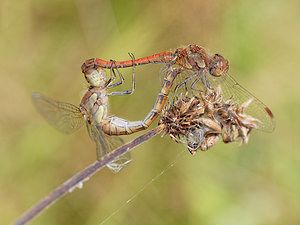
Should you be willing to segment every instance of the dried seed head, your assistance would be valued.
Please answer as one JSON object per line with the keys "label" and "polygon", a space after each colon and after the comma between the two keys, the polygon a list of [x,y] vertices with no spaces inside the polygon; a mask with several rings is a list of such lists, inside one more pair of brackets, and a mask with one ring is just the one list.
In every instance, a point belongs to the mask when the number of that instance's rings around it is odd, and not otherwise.
{"label": "dried seed head", "polygon": [[159,123],[165,125],[165,131],[163,135],[170,135],[171,138],[177,142],[185,145],[193,155],[195,154],[198,149],[205,151],[214,146],[218,141],[220,135],[221,135],[224,143],[234,142],[239,140],[240,144],[248,142],[249,135],[252,129],[258,127],[259,120],[245,114],[244,110],[248,107],[252,100],[250,99],[242,104],[240,106],[234,103],[234,96],[225,102],[222,97],[222,91],[219,85],[216,89],[208,89],[204,92],[197,92],[197,94],[190,98],[188,91],[184,98],[182,94],[164,107]]}

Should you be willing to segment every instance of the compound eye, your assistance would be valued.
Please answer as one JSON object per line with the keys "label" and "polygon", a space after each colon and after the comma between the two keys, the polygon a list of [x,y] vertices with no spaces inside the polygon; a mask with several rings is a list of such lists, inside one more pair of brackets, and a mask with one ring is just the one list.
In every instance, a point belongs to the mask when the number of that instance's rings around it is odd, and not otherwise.
{"label": "compound eye", "polygon": [[217,77],[221,76],[227,73],[229,68],[228,61],[221,56],[222,55],[216,54],[215,54],[211,63],[210,68],[210,74]]}

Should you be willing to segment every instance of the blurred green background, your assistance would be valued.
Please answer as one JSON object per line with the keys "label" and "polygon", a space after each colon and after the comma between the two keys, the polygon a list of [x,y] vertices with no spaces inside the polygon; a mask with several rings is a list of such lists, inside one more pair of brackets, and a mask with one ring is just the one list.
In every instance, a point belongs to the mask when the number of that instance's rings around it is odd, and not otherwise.
{"label": "blurred green background", "polygon": [[[173,166],[104,224],[208,224],[213,225],[242,224],[250,225],[273,224],[300,224],[300,178],[299,118],[300,102],[299,92],[300,70],[300,2],[295,0],[213,1],[194,0],[182,1],[123,1],[119,0],[57,1],[34,0],[22,1],[2,0],[0,4],[0,58],[1,62],[0,73],[1,78],[0,99],[1,103],[0,120],[0,216],[1,224],[11,223],[53,189],[95,160],[95,145],[89,138],[85,128],[69,136],[60,133],[47,124],[34,108],[31,101],[32,92],[37,91],[58,100],[78,104],[86,86],[80,67],[85,60],[94,57],[119,60],[129,59],[128,52],[134,53],[136,58],[153,54],[190,44],[197,44],[222,55],[230,61],[230,74],[248,90],[268,105],[275,114],[277,127],[274,133],[252,132],[248,145],[227,144],[220,143],[208,152],[199,152],[192,157],[183,146],[175,143],[170,138],[157,136],[132,151],[133,162],[116,175],[105,168],[85,183],[83,188],[65,196],[35,219],[31,224],[99,224],[116,210],[175,159],[179,152],[185,151]],[[137,88],[133,96],[110,97],[110,113],[131,120],[142,120],[153,106],[160,87],[158,76],[161,65],[149,65],[137,68]],[[130,89],[131,69],[122,70],[128,82],[117,90]],[[123,137],[127,142],[139,134]]]}

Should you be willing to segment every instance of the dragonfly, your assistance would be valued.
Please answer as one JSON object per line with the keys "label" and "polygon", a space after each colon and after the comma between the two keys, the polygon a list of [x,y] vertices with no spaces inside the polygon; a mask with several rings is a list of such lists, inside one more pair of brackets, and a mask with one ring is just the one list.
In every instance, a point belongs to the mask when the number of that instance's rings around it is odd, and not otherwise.
{"label": "dragonfly", "polygon": [[[108,96],[124,95],[129,95],[133,93],[135,89],[135,67],[133,67],[133,80],[132,87],[130,90],[118,92],[106,92],[111,88],[115,87],[124,83],[124,76],[117,70],[120,78],[120,82],[115,82],[117,76],[112,68],[110,79],[107,80],[107,73],[101,68],[97,69],[85,74],[85,77],[89,85],[88,89],[82,98],[79,108],[71,103],[60,102],[47,97],[39,93],[33,93],[33,102],[36,108],[47,121],[61,132],[68,134],[72,133],[79,129],[85,122],[89,135],[96,145],[97,159],[99,159],[123,143],[121,138],[117,137],[110,137],[103,132],[102,127],[104,122],[102,121],[107,117],[107,112]],[[125,154],[106,166],[114,172],[118,172],[131,161],[129,154]],[[134,60],[134,56],[131,54],[132,60]]]}
{"label": "dragonfly", "polygon": [[[161,112],[167,100],[175,79],[177,78],[177,84],[174,93],[180,88],[188,85],[191,90],[204,92],[208,89],[214,90],[220,85],[222,89],[224,99],[233,99],[236,104],[240,105],[251,99],[251,103],[246,107],[245,112],[260,121],[257,129],[267,132],[272,132],[275,128],[275,119],[273,114],[269,108],[261,101],[249,92],[230,76],[228,72],[229,68],[228,60],[219,54],[209,54],[205,48],[195,45],[189,45],[189,46],[176,49],[175,51],[168,51],[137,59],[124,61],[107,61],[97,58],[90,59],[84,62],[81,68],[84,74],[99,68],[123,68],[148,64],[155,63],[164,63],[167,65],[160,71],[163,78],[162,86],[155,103],[154,106],[143,121],[137,121],[129,122],[117,117],[107,118],[106,124],[110,126],[103,126],[103,131],[111,135],[126,134],[130,134],[145,129],[151,125]],[[121,124],[124,129],[122,130],[118,129]]]}

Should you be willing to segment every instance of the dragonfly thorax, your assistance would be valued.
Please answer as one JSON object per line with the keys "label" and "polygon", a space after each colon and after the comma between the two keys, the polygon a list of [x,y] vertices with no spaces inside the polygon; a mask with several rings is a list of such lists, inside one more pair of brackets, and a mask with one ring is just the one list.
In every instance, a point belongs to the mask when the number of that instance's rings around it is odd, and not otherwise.
{"label": "dragonfly thorax", "polygon": [[98,87],[102,88],[106,87],[107,84],[106,77],[107,76],[105,71],[103,69],[99,68],[96,70],[87,71],[85,74],[85,77],[87,81],[90,85],[92,87]]}
{"label": "dragonfly thorax", "polygon": [[176,50],[175,54],[174,54],[177,60],[176,63],[187,69],[195,70],[196,71],[203,70],[207,70],[209,66],[210,62],[210,57],[206,50],[203,48],[196,45],[190,45],[190,46]]}
{"label": "dragonfly thorax", "polygon": [[92,88],[90,88],[84,95],[81,101],[80,106],[81,111],[84,115],[86,120],[92,125],[99,125],[104,117],[106,117],[107,113],[108,96],[106,95],[106,91],[107,90],[96,87]]}

